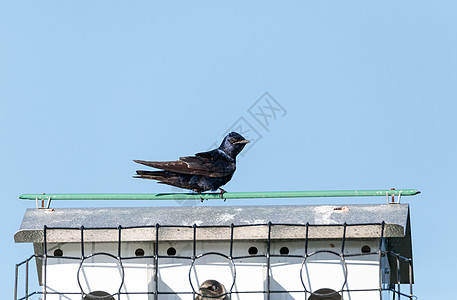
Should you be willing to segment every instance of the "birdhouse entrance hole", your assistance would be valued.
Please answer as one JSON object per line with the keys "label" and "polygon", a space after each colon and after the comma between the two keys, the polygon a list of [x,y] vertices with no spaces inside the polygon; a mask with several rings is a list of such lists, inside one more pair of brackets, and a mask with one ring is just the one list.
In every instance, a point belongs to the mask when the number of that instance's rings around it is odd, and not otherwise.
{"label": "birdhouse entrance hole", "polygon": [[109,293],[101,291],[96,291],[90,293],[84,297],[84,300],[115,300],[114,297],[109,294]]}

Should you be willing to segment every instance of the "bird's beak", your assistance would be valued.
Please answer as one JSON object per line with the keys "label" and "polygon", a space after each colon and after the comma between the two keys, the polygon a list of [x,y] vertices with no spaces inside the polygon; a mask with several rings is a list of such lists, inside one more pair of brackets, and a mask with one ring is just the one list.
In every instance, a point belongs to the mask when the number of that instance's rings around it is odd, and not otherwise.
{"label": "bird's beak", "polygon": [[247,140],[243,139],[245,140],[238,141],[233,144],[244,144],[251,143],[249,142],[251,141]]}

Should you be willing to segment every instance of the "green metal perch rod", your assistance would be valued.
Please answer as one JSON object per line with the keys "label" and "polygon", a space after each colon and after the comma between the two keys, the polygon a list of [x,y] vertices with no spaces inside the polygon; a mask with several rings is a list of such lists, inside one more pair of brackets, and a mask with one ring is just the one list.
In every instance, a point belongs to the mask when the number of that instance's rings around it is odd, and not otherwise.
{"label": "green metal perch rod", "polygon": [[[204,193],[200,194],[194,193],[131,193],[111,194],[107,193],[75,194],[23,194],[19,196],[20,199],[39,200],[184,200],[217,199],[221,199],[221,193]],[[420,193],[420,191],[413,189],[406,189],[402,190],[340,190],[318,191],[285,191],[263,192],[227,192],[223,194],[223,199],[241,199],[264,198],[292,198],[315,197],[350,197],[373,196],[412,196]]]}

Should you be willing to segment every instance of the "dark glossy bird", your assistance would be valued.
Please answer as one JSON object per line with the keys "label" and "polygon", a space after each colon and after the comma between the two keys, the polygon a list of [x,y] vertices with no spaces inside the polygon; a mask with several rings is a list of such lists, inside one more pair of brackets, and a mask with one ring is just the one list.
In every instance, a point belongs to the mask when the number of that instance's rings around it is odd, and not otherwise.
{"label": "dark glossy bird", "polygon": [[195,299],[196,300],[230,300],[230,296],[228,295],[226,290],[223,284],[215,280],[206,280],[206,281],[202,283],[200,287],[199,292],[201,295],[197,295]]}
{"label": "dark glossy bird", "polygon": [[232,177],[236,169],[236,157],[243,149],[249,141],[239,134],[235,132],[230,132],[224,139],[219,147],[211,151],[198,153],[193,156],[180,157],[178,161],[153,161],[133,160],[137,163],[163,170],[161,171],[149,171],[137,170],[135,178],[151,179],[156,180],[160,183],[191,190],[199,193],[210,190],[213,191],[220,189],[222,195],[226,191],[220,188],[220,187],[226,184]]}

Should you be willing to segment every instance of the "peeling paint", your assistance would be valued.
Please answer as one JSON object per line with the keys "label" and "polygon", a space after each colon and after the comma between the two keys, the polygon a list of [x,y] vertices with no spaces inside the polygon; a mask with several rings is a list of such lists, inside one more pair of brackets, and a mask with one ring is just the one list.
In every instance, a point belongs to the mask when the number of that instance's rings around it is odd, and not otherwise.
{"label": "peeling paint", "polygon": [[332,206],[318,206],[314,208],[315,218],[316,216],[315,223],[318,224],[336,224],[339,222],[337,222],[331,218],[332,215],[334,211],[334,207]]}
{"label": "peeling paint", "polygon": [[228,222],[232,220],[234,220],[235,216],[235,214],[231,214],[225,213],[227,214],[223,214],[219,216],[219,218],[221,221],[222,222]]}

